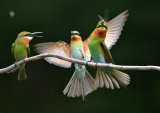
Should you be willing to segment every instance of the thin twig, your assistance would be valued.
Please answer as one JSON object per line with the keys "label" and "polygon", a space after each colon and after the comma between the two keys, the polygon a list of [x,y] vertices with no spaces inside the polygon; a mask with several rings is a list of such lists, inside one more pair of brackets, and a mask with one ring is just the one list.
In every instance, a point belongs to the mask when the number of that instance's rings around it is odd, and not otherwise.
{"label": "thin twig", "polygon": [[24,59],[14,63],[14,64],[11,65],[5,68],[0,69],[0,74],[12,72],[16,71],[19,67],[21,65],[25,63],[31,62],[37,60],[39,60],[46,57],[53,57],[57,58],[71,62],[80,64],[87,65],[93,67],[102,67],[113,68],[121,70],[155,70],[160,71],[160,67],[158,66],[128,66],[120,65],[110,64],[96,63],[84,61],[71,58],[58,55],[50,53],[45,53],[47,54],[42,54],[34,56],[27,58]]}

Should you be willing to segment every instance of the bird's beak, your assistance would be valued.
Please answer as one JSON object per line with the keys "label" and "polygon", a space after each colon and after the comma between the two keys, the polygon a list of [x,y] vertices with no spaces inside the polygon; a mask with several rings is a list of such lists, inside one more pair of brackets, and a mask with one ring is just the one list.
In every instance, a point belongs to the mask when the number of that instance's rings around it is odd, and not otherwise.
{"label": "bird's beak", "polygon": [[100,21],[104,21],[104,20],[99,14],[98,16],[100,20]]}
{"label": "bird's beak", "polygon": [[32,33],[31,33],[33,37],[42,37],[44,36],[39,36],[35,34],[44,33],[42,32],[34,32]]}

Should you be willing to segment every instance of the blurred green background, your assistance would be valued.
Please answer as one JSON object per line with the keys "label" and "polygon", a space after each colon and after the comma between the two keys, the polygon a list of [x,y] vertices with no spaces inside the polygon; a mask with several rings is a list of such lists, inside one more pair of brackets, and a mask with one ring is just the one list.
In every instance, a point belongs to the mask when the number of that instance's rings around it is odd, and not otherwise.
{"label": "blurred green background", "polygon": [[[87,38],[94,29],[99,19],[97,15],[104,15],[104,10],[108,7],[110,19],[114,18],[119,14],[128,9],[129,11],[129,15],[119,40],[116,45],[112,47],[111,52],[115,63],[121,65],[160,65],[159,57],[160,39],[160,1],[154,0],[150,1],[142,0],[96,0],[92,1],[82,0],[77,1],[73,0],[0,0],[0,49],[1,53],[0,56],[0,68],[3,68],[14,63],[11,53],[11,45],[15,40],[19,32],[24,31],[28,31],[33,32],[42,30],[44,38],[36,38],[30,42],[31,56],[38,54],[34,50],[33,45],[42,42],[54,42],[62,40],[70,44],[70,34],[71,30],[78,30],[81,34],[83,40]],[[87,102],[88,106],[87,109],[81,97],[71,98],[68,97],[62,93],[64,89],[71,77],[74,71],[74,67],[67,69],[58,67],[54,65],[51,65],[42,59],[42,60],[37,61],[26,64],[26,68],[28,79],[24,82],[24,86],[22,89],[21,84],[17,78],[18,73],[17,71],[11,74],[4,74],[0,75],[0,113],[118,113],[152,113],[159,112],[160,103],[160,72],[156,71],[123,71],[130,75],[131,79],[131,83],[128,87],[130,91],[129,92],[123,88],[114,90],[103,88],[99,88],[94,92],[87,96]],[[96,68],[87,67],[89,72],[95,77],[96,72]],[[9,15],[10,10],[15,11],[15,15],[12,19]]]}

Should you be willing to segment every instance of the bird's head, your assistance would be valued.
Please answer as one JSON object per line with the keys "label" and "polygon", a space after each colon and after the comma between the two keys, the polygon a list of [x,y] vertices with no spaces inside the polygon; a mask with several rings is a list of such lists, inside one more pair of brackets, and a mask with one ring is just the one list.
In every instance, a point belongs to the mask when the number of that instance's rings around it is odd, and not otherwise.
{"label": "bird's head", "polygon": [[107,22],[100,16],[98,15],[100,19],[100,20],[97,25],[93,33],[93,35],[97,36],[98,37],[105,38],[106,36],[107,30],[108,30],[107,26]]}
{"label": "bird's head", "polygon": [[71,31],[71,41],[77,41],[81,40],[80,33],[77,31]]}
{"label": "bird's head", "polygon": [[80,36],[80,33],[77,31],[71,31],[71,37],[74,36]]}
{"label": "bird's head", "polygon": [[97,25],[96,28],[97,29],[106,30],[107,31],[108,30],[107,23],[99,14],[98,16],[100,20]]}
{"label": "bird's head", "polygon": [[35,37],[41,37],[43,36],[39,36],[35,34],[41,33],[43,32],[36,32],[30,33],[32,32],[22,31],[24,32],[19,33],[17,39],[22,39],[26,44],[30,44],[28,43]]}

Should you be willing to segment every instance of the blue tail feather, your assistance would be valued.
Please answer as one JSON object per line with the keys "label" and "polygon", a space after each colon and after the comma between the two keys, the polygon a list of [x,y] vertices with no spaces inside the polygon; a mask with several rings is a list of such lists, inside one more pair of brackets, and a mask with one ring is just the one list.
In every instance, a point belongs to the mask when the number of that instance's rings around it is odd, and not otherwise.
{"label": "blue tail feather", "polygon": [[123,87],[127,90],[129,91],[129,90],[123,82],[118,78],[114,72],[114,69],[106,68],[101,68],[102,70],[106,72],[106,73],[110,75]]}
{"label": "blue tail feather", "polygon": [[111,74],[112,76],[113,78],[114,76],[115,81],[116,79],[118,83],[127,90],[129,91],[129,90],[125,85],[115,74]]}

